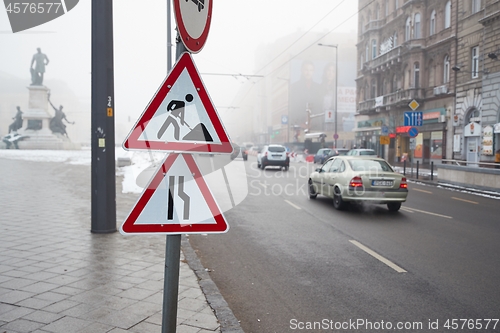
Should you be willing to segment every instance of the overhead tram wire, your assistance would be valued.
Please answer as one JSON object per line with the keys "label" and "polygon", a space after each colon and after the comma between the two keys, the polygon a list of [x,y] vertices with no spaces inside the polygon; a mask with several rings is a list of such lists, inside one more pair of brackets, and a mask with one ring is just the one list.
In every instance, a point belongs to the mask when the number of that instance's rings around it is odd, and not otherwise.
{"label": "overhead tram wire", "polygon": [[268,67],[273,62],[277,59],[295,44],[320,23],[324,20],[335,10],[343,3],[346,1],[344,0],[343,0],[339,3],[332,9],[322,18],[318,21],[311,27],[292,43],[268,63],[258,70],[255,72],[257,73],[261,72],[264,68]]}
{"label": "overhead tram wire", "polygon": [[[314,45],[319,41],[329,34],[333,32],[344,24],[348,21],[353,17],[358,14],[367,7],[376,1],[377,0],[372,0],[367,4],[356,12],[343,21],[331,30],[318,39],[310,45],[305,48],[287,61],[268,74],[263,76],[262,78],[269,76],[277,71],[301,54],[310,47]],[[254,87],[253,85],[241,99],[243,101]],[[266,65],[259,70],[259,71],[266,67],[276,59],[273,59]],[[260,81],[261,79],[257,80]]]}
{"label": "overhead tram wire", "polygon": [[338,25],[328,32],[313,42],[313,43],[306,47],[288,60],[274,70],[263,77],[266,77],[274,73],[281,68],[289,63],[294,59],[304,52],[310,47],[315,45],[321,40],[325,37],[333,32],[348,21],[353,17],[357,15],[364,9],[377,0],[372,0],[372,1],[347,18]]}

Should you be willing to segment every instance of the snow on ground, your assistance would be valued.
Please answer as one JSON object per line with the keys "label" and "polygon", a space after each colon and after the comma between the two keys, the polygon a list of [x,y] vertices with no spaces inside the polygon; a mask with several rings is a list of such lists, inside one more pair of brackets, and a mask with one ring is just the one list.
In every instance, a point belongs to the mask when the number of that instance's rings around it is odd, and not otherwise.
{"label": "snow on ground", "polygon": [[[21,160],[43,162],[48,162],[65,163],[73,165],[91,165],[91,152],[90,148],[85,148],[81,150],[27,150],[5,149],[0,149],[0,158]],[[115,158],[129,157],[133,161],[133,165],[117,168],[117,175],[123,175],[122,189],[122,193],[141,193],[143,189],[136,184],[136,178],[141,172],[152,164],[156,164],[160,163],[165,155],[164,153],[134,152],[129,152],[120,147],[116,147],[115,152]]]}

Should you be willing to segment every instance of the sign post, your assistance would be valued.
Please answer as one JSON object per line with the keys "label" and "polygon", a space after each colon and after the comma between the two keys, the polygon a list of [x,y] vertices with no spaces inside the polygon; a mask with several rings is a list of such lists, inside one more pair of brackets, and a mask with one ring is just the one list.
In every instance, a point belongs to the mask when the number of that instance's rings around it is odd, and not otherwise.
{"label": "sign post", "polygon": [[149,150],[170,152],[151,179],[130,213],[119,229],[122,234],[166,234],[166,239],[162,325],[162,333],[176,333],[181,241],[181,234],[198,233],[225,233],[229,227],[206,183],[191,153],[211,153],[230,154],[233,149],[225,129],[208,95],[191,56],[187,51],[194,53],[199,52],[205,43],[210,25],[212,6],[212,0],[195,1],[173,0],[175,17],[179,34],[176,50],[177,61],[156,93],[123,143],[124,149]]}

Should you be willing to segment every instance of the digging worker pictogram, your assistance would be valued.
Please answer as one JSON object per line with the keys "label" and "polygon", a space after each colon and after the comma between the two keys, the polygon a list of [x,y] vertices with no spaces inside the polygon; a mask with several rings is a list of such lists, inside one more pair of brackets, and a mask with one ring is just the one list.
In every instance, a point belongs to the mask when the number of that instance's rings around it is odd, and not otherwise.
{"label": "digging worker pictogram", "polygon": [[[162,126],[157,134],[157,138],[160,139],[171,124],[174,128],[174,138],[178,141],[180,138],[180,127],[178,121],[180,121],[180,125],[184,126],[188,126],[184,120],[185,110],[185,101],[173,100],[168,104],[167,109],[170,113]],[[190,94],[188,94],[184,97],[187,102],[192,102],[194,97]]]}

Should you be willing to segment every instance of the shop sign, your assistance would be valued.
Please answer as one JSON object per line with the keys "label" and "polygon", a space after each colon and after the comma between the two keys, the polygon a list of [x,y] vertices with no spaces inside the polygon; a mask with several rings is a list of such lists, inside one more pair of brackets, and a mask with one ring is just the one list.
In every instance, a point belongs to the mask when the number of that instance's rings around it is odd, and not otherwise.
{"label": "shop sign", "polygon": [[441,112],[437,111],[435,112],[423,113],[423,120],[428,120],[433,119],[440,118],[441,114]]}
{"label": "shop sign", "polygon": [[494,129],[493,131],[495,134],[500,133],[500,123],[496,123],[498,124],[494,124]]}
{"label": "shop sign", "polygon": [[396,133],[408,133],[408,131],[413,127],[411,126],[400,126],[396,128]]}
{"label": "shop sign", "polygon": [[476,136],[480,136],[481,134],[481,128],[479,124],[475,122],[472,122],[465,126],[464,131],[464,136],[467,137]]}
{"label": "shop sign", "polygon": [[482,138],[482,154],[490,156],[493,155],[493,127],[489,125],[483,127],[482,132],[483,137]]}

